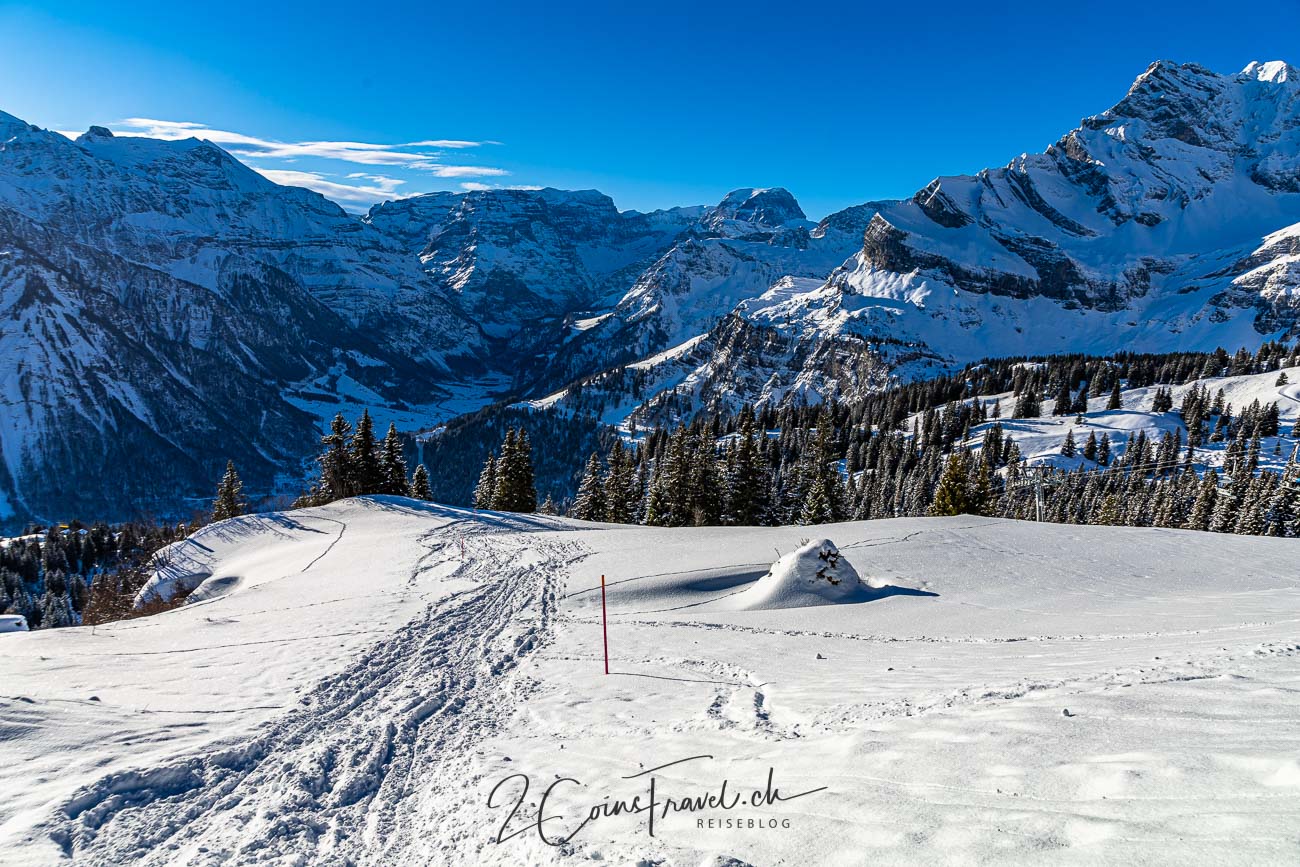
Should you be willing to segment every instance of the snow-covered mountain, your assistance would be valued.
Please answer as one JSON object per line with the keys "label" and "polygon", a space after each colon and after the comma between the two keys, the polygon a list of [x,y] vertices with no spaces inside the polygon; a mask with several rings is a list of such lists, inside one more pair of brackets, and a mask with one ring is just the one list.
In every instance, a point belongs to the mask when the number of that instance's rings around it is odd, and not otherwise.
{"label": "snow-covered mountain", "polygon": [[314,422],[299,395],[330,383],[366,390],[379,405],[437,404],[459,380],[485,370],[486,337],[392,241],[314,192],[273,184],[209,142],[120,138],[96,127],[75,141],[0,114],[0,376],[7,404],[0,441],[0,522],[15,523],[36,516],[102,514],[111,518],[146,512],[181,513],[184,499],[208,488],[215,469],[228,457],[246,466],[256,488],[269,491],[279,473],[298,474],[297,462],[314,439]]}
{"label": "snow-covered mountain", "polygon": [[[250,467],[252,488],[266,490],[277,473],[296,478],[315,424],[341,407],[355,415],[364,404],[413,431],[508,395],[619,422],[649,400],[683,414],[702,407],[851,395],[983,357],[1052,352],[1230,348],[1300,334],[1300,74],[1285,63],[1254,63],[1236,75],[1160,61],[1112,109],[1087,119],[1045,151],[972,176],[940,177],[906,201],[867,202],[813,223],[784,188],[736,190],[716,205],[623,213],[598,191],[510,190],[430,194],[382,204],[360,219],[310,191],[274,184],[211,143],[118,137],[97,126],[74,141],[0,113],[0,351],[6,395],[19,410],[6,416],[0,465],[0,523],[85,509],[107,517],[148,509],[173,510],[179,496],[200,495],[228,456]],[[157,480],[140,473],[121,502],[107,440],[127,429],[156,444]],[[58,493],[53,474],[70,470],[90,481],[74,499]],[[249,406],[282,423],[247,424]]]}
{"label": "snow-covered mountain", "polygon": [[837,212],[818,223],[809,222],[794,197],[785,189],[745,189],[730,192],[717,206],[707,209],[686,233],[643,272],[609,312],[577,323],[573,334],[547,362],[547,370],[532,385],[539,387],[562,385],[587,371],[642,360],[709,332],[741,301],[751,298],[786,275],[821,278],[861,246],[863,231],[881,203],[874,202]]}
{"label": "snow-covered mountain", "polygon": [[[651,383],[677,389],[687,407],[848,394],[877,386],[882,372],[908,379],[985,357],[1061,352],[1164,351],[1257,345],[1267,339],[1295,339],[1300,330],[1300,72],[1284,63],[1253,63],[1237,75],[1221,75],[1192,64],[1161,62],[1151,65],[1116,106],[1084,121],[1043,153],[1022,155],[1003,168],[935,180],[906,201],[876,205],[859,250],[824,280],[800,280],[794,271],[760,295],[739,300],[731,315],[669,357],[656,358]],[[626,405],[627,390],[606,397],[586,395],[584,401]]]}
{"label": "snow-covered mountain", "polygon": [[425,269],[460,299],[462,308],[501,333],[515,332],[530,319],[559,319],[571,312],[600,306],[609,294],[615,295],[699,216],[701,208],[678,208],[646,214],[618,211],[612,199],[596,190],[568,191],[548,190],[491,190],[460,194],[436,193],[385,203],[372,208],[364,220],[409,250],[417,251]]}

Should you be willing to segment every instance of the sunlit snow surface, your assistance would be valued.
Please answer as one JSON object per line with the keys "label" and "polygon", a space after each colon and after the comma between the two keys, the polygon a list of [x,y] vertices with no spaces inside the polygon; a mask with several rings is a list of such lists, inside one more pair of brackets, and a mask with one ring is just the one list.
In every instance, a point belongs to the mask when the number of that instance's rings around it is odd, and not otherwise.
{"label": "sunlit snow surface", "polygon": [[[215,594],[149,620],[0,636],[0,863],[168,863],[372,864],[710,863],[721,854],[753,864],[972,863],[1294,863],[1300,816],[1300,643],[1296,541],[1162,530],[1040,525],[974,517],[892,520],[814,528],[662,530],[475,512],[380,498],[217,523],[184,544],[205,546]],[[894,589],[863,603],[757,611],[722,610],[810,535],[829,537],[870,587]],[[546,846],[528,825],[543,789],[565,776],[548,803],[548,834],[563,838],[590,804],[647,792],[641,770],[705,754],[654,774],[659,798],[763,788],[769,768],[781,793],[827,789],[789,802],[659,818],[651,838],[644,815],[601,818],[562,847]],[[529,776],[532,788],[509,827],[524,834],[494,843],[523,780],[504,783],[490,809],[488,793],[513,773]],[[607,579],[611,676],[602,674],[600,575]],[[776,819],[777,828],[708,829],[705,819]]]}

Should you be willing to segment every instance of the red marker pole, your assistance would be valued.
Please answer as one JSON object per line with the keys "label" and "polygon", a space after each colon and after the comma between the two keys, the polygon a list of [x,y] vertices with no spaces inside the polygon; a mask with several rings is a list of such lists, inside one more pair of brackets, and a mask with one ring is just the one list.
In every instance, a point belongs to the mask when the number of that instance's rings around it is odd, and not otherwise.
{"label": "red marker pole", "polygon": [[605,576],[601,575],[602,604],[602,624],[604,647],[605,675],[609,675],[609,663],[608,640],[606,600],[605,581]]}

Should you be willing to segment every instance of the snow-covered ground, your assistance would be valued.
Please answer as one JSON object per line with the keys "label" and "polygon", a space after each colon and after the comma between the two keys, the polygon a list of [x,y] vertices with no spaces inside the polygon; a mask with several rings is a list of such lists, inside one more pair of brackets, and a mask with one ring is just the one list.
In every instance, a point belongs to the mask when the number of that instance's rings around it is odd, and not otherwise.
{"label": "snow-covered ground", "polygon": [[[983,518],[905,519],[804,528],[652,529],[459,510],[388,497],[218,523],[187,541],[184,561],[212,574],[204,600],[158,616],[99,627],[0,636],[0,863],[275,864],[706,864],[1019,863],[1294,864],[1300,852],[1300,623],[1296,540],[1143,529],[1041,525]],[[750,610],[737,599],[814,534],[839,547],[838,577],[861,575],[868,601]],[[658,808],[651,837],[646,814],[615,813],[615,800],[648,799],[652,779]],[[683,798],[717,794],[725,779],[727,808],[677,812]],[[600,576],[607,578],[611,675],[603,674]],[[543,842],[534,817],[547,787],[545,835]]]}

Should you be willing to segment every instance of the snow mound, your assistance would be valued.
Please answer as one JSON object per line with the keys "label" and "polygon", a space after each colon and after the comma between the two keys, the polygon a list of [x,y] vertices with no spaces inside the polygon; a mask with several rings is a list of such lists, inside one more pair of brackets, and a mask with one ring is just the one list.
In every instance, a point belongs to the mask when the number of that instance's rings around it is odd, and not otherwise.
{"label": "snow mound", "polygon": [[736,596],[735,607],[740,610],[761,610],[795,608],[867,601],[871,596],[870,588],[860,577],[854,568],[829,539],[817,539],[806,543],[794,551],[781,557],[754,586]]}
{"label": "snow mound", "polygon": [[24,617],[20,615],[0,615],[0,633],[28,631],[28,626]]}

